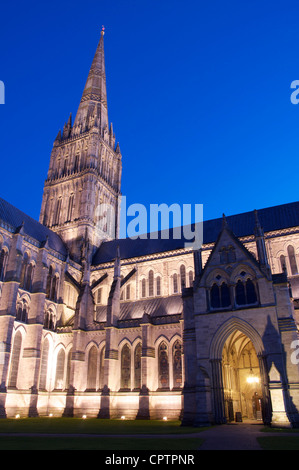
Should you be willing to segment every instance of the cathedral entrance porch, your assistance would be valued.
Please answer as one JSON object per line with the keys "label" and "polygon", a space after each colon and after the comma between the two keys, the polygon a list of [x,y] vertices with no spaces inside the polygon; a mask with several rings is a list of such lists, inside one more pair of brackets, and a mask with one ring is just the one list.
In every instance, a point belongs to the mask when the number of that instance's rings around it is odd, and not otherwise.
{"label": "cathedral entrance porch", "polygon": [[251,341],[246,335],[239,331],[234,331],[226,341],[223,349],[222,358],[222,373],[224,396],[225,415],[227,422],[235,421],[240,422],[249,420],[262,421],[262,413],[263,399],[261,383],[261,376],[258,357]]}

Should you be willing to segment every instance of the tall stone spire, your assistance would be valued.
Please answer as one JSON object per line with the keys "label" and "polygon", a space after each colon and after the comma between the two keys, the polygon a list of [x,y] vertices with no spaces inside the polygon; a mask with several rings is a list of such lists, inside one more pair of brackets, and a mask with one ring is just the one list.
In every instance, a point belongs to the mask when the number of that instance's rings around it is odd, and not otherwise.
{"label": "tall stone spire", "polygon": [[104,26],[101,32],[101,36],[95,54],[88,76],[82,96],[79,106],[74,124],[74,126],[81,124],[84,126],[88,119],[92,117],[97,119],[97,124],[102,130],[108,127],[108,117],[107,100],[106,81],[104,47]]}
{"label": "tall stone spire", "polygon": [[77,262],[85,263],[85,247],[89,246],[91,254],[105,240],[115,239],[119,232],[119,218],[120,196],[122,165],[122,157],[118,144],[115,148],[115,138],[112,123],[109,127],[108,119],[104,54],[104,29],[103,29],[89,73],[73,126],[71,115],[63,128],[56,137],[51,154],[48,176],[45,182],[42,206],[39,221],[60,235],[68,246],[70,257]]}

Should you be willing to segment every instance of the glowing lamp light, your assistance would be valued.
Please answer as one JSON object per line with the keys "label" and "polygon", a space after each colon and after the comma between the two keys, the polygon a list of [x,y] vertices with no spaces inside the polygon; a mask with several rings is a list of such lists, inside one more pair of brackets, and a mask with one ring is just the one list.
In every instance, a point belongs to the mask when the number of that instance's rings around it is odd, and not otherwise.
{"label": "glowing lamp light", "polygon": [[249,377],[245,380],[247,380],[247,383],[252,383],[250,384],[255,383],[259,383],[259,378],[254,376],[250,376],[252,377]]}
{"label": "glowing lamp light", "polygon": [[121,416],[121,420],[125,420],[126,419],[125,416]]}
{"label": "glowing lamp light", "polygon": [[165,417],[167,416],[163,417],[163,421],[167,421],[167,417]]}
{"label": "glowing lamp light", "polygon": [[15,417],[17,419],[21,418],[20,417],[20,414],[16,414]]}
{"label": "glowing lamp light", "polygon": [[53,417],[53,414],[51,413],[50,412],[49,417]]}
{"label": "glowing lamp light", "polygon": [[86,419],[87,417],[88,416],[84,415],[83,414],[82,419]]}

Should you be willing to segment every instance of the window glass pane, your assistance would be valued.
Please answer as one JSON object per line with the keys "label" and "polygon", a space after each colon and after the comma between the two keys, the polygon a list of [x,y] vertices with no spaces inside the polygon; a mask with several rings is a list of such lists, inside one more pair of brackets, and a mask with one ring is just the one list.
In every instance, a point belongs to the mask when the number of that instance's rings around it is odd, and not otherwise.
{"label": "window glass pane", "polygon": [[130,349],[128,345],[125,345],[122,350],[121,357],[121,388],[124,389],[130,389],[131,387],[131,354]]}
{"label": "window glass pane", "polygon": [[157,277],[156,282],[156,295],[159,296],[161,295],[161,277],[159,277],[161,276]]}
{"label": "window glass pane", "polygon": [[134,388],[137,389],[141,388],[141,359],[142,347],[140,342],[136,347],[135,349],[134,360],[134,369],[135,375],[134,384]]}
{"label": "window glass pane", "polygon": [[151,270],[149,273],[149,296],[153,296],[154,294],[154,272]]}
{"label": "window glass pane", "polygon": [[173,292],[176,293],[178,292],[178,283],[177,274],[174,274],[173,277]]}
{"label": "window glass pane", "polygon": [[20,332],[17,332],[14,339],[13,348],[11,358],[11,366],[10,375],[9,386],[12,387],[16,387],[17,385],[17,381],[19,365],[20,357],[21,350],[22,336]]}
{"label": "window glass pane", "polygon": [[219,288],[217,284],[213,284],[210,295],[211,299],[211,307],[214,308],[220,308],[220,295]]}
{"label": "window glass pane", "polygon": [[236,301],[238,305],[245,305],[246,303],[245,288],[242,282],[240,280],[237,282],[236,289]]}
{"label": "window glass pane", "polygon": [[286,264],[286,259],[284,255],[281,255],[280,258],[281,270],[284,271],[287,269]]}
{"label": "window glass pane", "polygon": [[184,265],[181,265],[180,269],[181,285],[181,289],[184,289],[186,286],[186,270]]}
{"label": "window glass pane", "polygon": [[158,362],[159,376],[159,388],[169,388],[169,371],[168,354],[167,345],[163,342],[162,342],[159,347],[158,354],[158,358],[159,364]]}
{"label": "window glass pane", "polygon": [[298,273],[297,264],[295,254],[294,247],[290,245],[288,248],[288,254],[290,265],[291,270],[291,274],[294,275]]}
{"label": "window glass pane", "polygon": [[230,296],[230,291],[228,286],[226,283],[222,283],[221,288],[221,306],[223,307],[227,307],[231,305]]}
{"label": "window glass pane", "polygon": [[61,349],[58,354],[57,359],[56,371],[55,384],[55,389],[62,390],[64,387],[63,381],[64,377],[64,367],[65,357],[65,353],[63,349]]}
{"label": "window glass pane", "polygon": [[144,278],[142,281],[142,296],[143,298],[146,297],[146,281]]}
{"label": "window glass pane", "polygon": [[88,356],[88,362],[87,383],[87,389],[91,390],[95,390],[96,388],[96,384],[97,364],[97,350],[95,346],[92,346],[90,350]]}
{"label": "window glass pane", "polygon": [[42,390],[46,390],[47,371],[48,367],[48,362],[49,346],[49,342],[47,338],[44,342],[42,350],[41,362],[40,373],[40,377],[39,388]]}
{"label": "window glass pane", "polygon": [[255,287],[253,282],[249,279],[246,282],[246,291],[247,303],[249,304],[253,304],[257,302],[257,297]]}
{"label": "window glass pane", "polygon": [[173,386],[174,388],[178,388],[182,387],[182,347],[180,341],[176,341],[173,347]]}

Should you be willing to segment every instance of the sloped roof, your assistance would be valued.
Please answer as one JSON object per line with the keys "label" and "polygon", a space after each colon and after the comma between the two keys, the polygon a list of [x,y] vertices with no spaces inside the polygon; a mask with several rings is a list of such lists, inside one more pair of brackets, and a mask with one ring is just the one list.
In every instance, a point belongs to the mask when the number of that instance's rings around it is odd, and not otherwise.
{"label": "sloped roof", "polygon": [[[183,236],[177,240],[172,238],[172,230],[170,230],[169,239],[161,239],[161,236],[157,239],[151,239],[149,235],[146,239],[139,239],[133,240],[129,238],[104,242],[96,252],[93,259],[93,265],[114,261],[117,245],[120,249],[120,258],[127,259],[184,248],[186,240]],[[292,203],[275,206],[258,210],[258,217],[265,233],[282,229],[299,226],[299,202]],[[226,217],[227,222],[231,230],[237,238],[248,236],[254,234],[255,220],[254,210],[252,211]],[[203,244],[215,243],[222,227],[222,217],[216,219],[208,220],[203,222]]]}
{"label": "sloped roof", "polygon": [[[141,319],[146,312],[151,318],[178,314],[182,313],[183,304],[182,303],[182,299],[180,295],[173,295],[175,296],[153,298],[151,299],[145,299],[134,302],[121,302],[119,319],[120,321],[125,320]],[[96,310],[96,319],[98,322],[102,322],[106,321],[107,311],[107,306],[98,306]]]}
{"label": "sloped roof", "polygon": [[45,242],[48,237],[48,242],[49,248],[54,250],[63,256],[67,256],[67,249],[64,243],[58,234],[41,224],[29,216],[6,201],[0,197],[0,220],[5,223],[11,226],[15,230],[19,229],[24,222],[23,230],[26,235],[34,239],[41,244]]}

